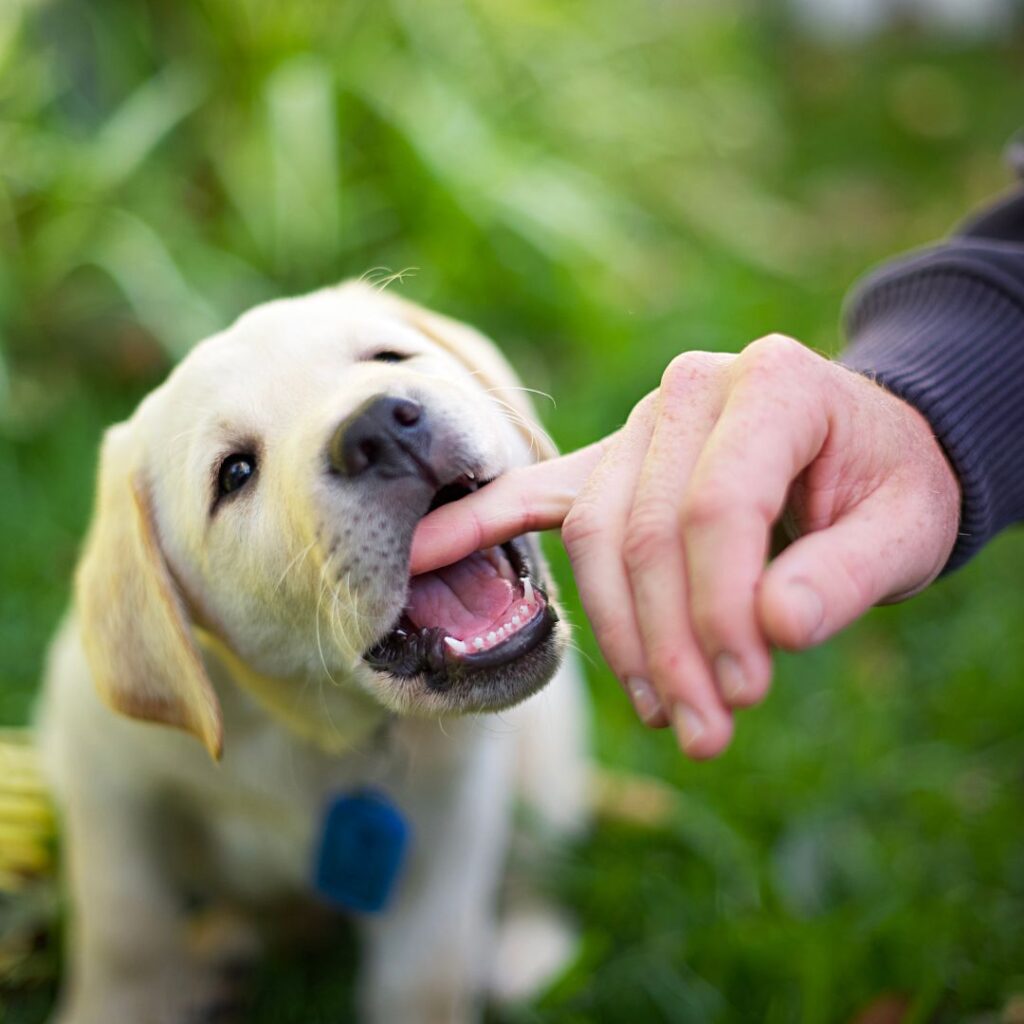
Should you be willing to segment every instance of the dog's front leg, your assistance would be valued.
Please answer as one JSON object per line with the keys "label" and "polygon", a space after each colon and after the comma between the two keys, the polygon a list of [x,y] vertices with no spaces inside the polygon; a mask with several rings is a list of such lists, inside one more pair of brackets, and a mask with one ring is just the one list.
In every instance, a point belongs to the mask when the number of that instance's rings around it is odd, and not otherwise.
{"label": "dog's front leg", "polygon": [[400,883],[392,909],[366,924],[367,948],[361,980],[361,1019],[371,1024],[464,1024],[478,1020],[495,931],[495,898],[505,854],[510,811],[511,735],[488,730],[483,723],[459,722],[452,736],[442,735],[433,722],[422,726],[430,746],[463,747],[455,758],[451,749],[444,751],[440,767],[432,757],[422,758],[433,770],[414,766],[411,780],[396,793],[412,821],[412,849],[408,868]]}
{"label": "dog's front leg", "polygon": [[69,952],[69,973],[55,1020],[61,1024],[192,1024],[201,1020],[215,998],[215,976],[189,954],[182,896],[170,884],[160,837],[166,834],[165,822],[152,796],[142,794],[120,781],[105,786],[94,774],[69,781],[65,794],[66,861],[72,905]]}

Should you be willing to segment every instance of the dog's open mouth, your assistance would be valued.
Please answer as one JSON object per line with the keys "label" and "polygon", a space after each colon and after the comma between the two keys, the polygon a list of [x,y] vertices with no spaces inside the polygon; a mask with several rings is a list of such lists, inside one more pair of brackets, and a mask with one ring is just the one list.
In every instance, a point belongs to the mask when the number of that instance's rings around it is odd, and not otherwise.
{"label": "dog's open mouth", "polygon": [[[364,659],[374,668],[398,677],[424,676],[431,686],[445,686],[472,672],[506,665],[526,655],[549,637],[557,618],[538,580],[533,575],[526,544],[518,538],[503,545],[476,552],[451,565],[410,578],[408,601],[393,629],[365,653]],[[467,475],[439,489],[432,502],[430,510],[461,498],[481,485]]]}

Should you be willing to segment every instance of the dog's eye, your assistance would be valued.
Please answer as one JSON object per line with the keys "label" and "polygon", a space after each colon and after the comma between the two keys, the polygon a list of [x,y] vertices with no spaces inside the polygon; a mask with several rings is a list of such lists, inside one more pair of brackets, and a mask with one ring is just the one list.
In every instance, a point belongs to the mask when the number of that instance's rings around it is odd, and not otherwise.
{"label": "dog's eye", "polygon": [[220,467],[218,474],[218,485],[220,495],[226,495],[238,490],[247,484],[254,474],[256,469],[256,460],[252,455],[240,453],[234,453],[225,458]]}
{"label": "dog's eye", "polygon": [[370,360],[375,361],[389,363],[396,363],[404,361],[411,357],[407,354],[402,353],[392,350],[382,350],[371,355]]}

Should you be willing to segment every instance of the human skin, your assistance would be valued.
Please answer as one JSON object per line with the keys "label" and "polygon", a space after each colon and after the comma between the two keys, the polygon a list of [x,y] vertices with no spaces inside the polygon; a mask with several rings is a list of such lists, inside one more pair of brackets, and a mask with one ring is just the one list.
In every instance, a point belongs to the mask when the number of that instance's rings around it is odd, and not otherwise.
{"label": "human skin", "polygon": [[[422,521],[413,542],[412,572],[424,572],[527,531],[561,528],[582,602],[606,661],[627,689],[640,718],[652,728],[673,724],[682,749],[695,759],[715,756],[727,746],[733,733],[733,711],[762,701],[770,687],[772,647],[798,651],[821,643],[878,603],[900,601],[927,586],[944,567],[956,540],[961,498],[959,483],[928,423],[918,411],[870,380],[816,354],[790,337],[771,335],[753,342],[737,355],[688,351],[670,362],[657,389],[638,402],[623,428],[599,442],[554,460],[515,470],[460,501],[443,506]],[[781,519],[793,541],[773,559],[769,558],[773,528]]]}

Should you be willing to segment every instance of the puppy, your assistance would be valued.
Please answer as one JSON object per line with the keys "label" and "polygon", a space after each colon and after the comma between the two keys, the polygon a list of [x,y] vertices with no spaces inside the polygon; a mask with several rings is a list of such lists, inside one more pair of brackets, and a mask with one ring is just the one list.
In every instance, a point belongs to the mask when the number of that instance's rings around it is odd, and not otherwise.
{"label": "puppy", "polygon": [[[469,328],[361,284],[351,283],[259,307],[196,347],[129,420],[108,430],[102,446],[95,514],[77,574],[74,605],[51,650],[38,723],[47,774],[62,808],[72,913],[67,977],[56,1018],[63,1024],[183,1024],[215,1011],[225,960],[251,941],[201,939],[194,908],[217,905],[250,912],[306,901],[356,911],[364,940],[358,988],[360,1019],[383,1024],[472,1021],[489,978],[505,991],[553,966],[529,961],[559,948],[557,928],[512,927],[503,962],[492,962],[500,936],[495,908],[517,785],[549,832],[572,831],[584,815],[583,712],[576,669],[563,661],[566,638],[535,539],[523,538],[410,581],[407,560],[413,531],[423,514],[536,457],[542,445],[526,395],[494,345]],[[482,718],[530,699],[557,674],[551,688],[511,714]]]}

